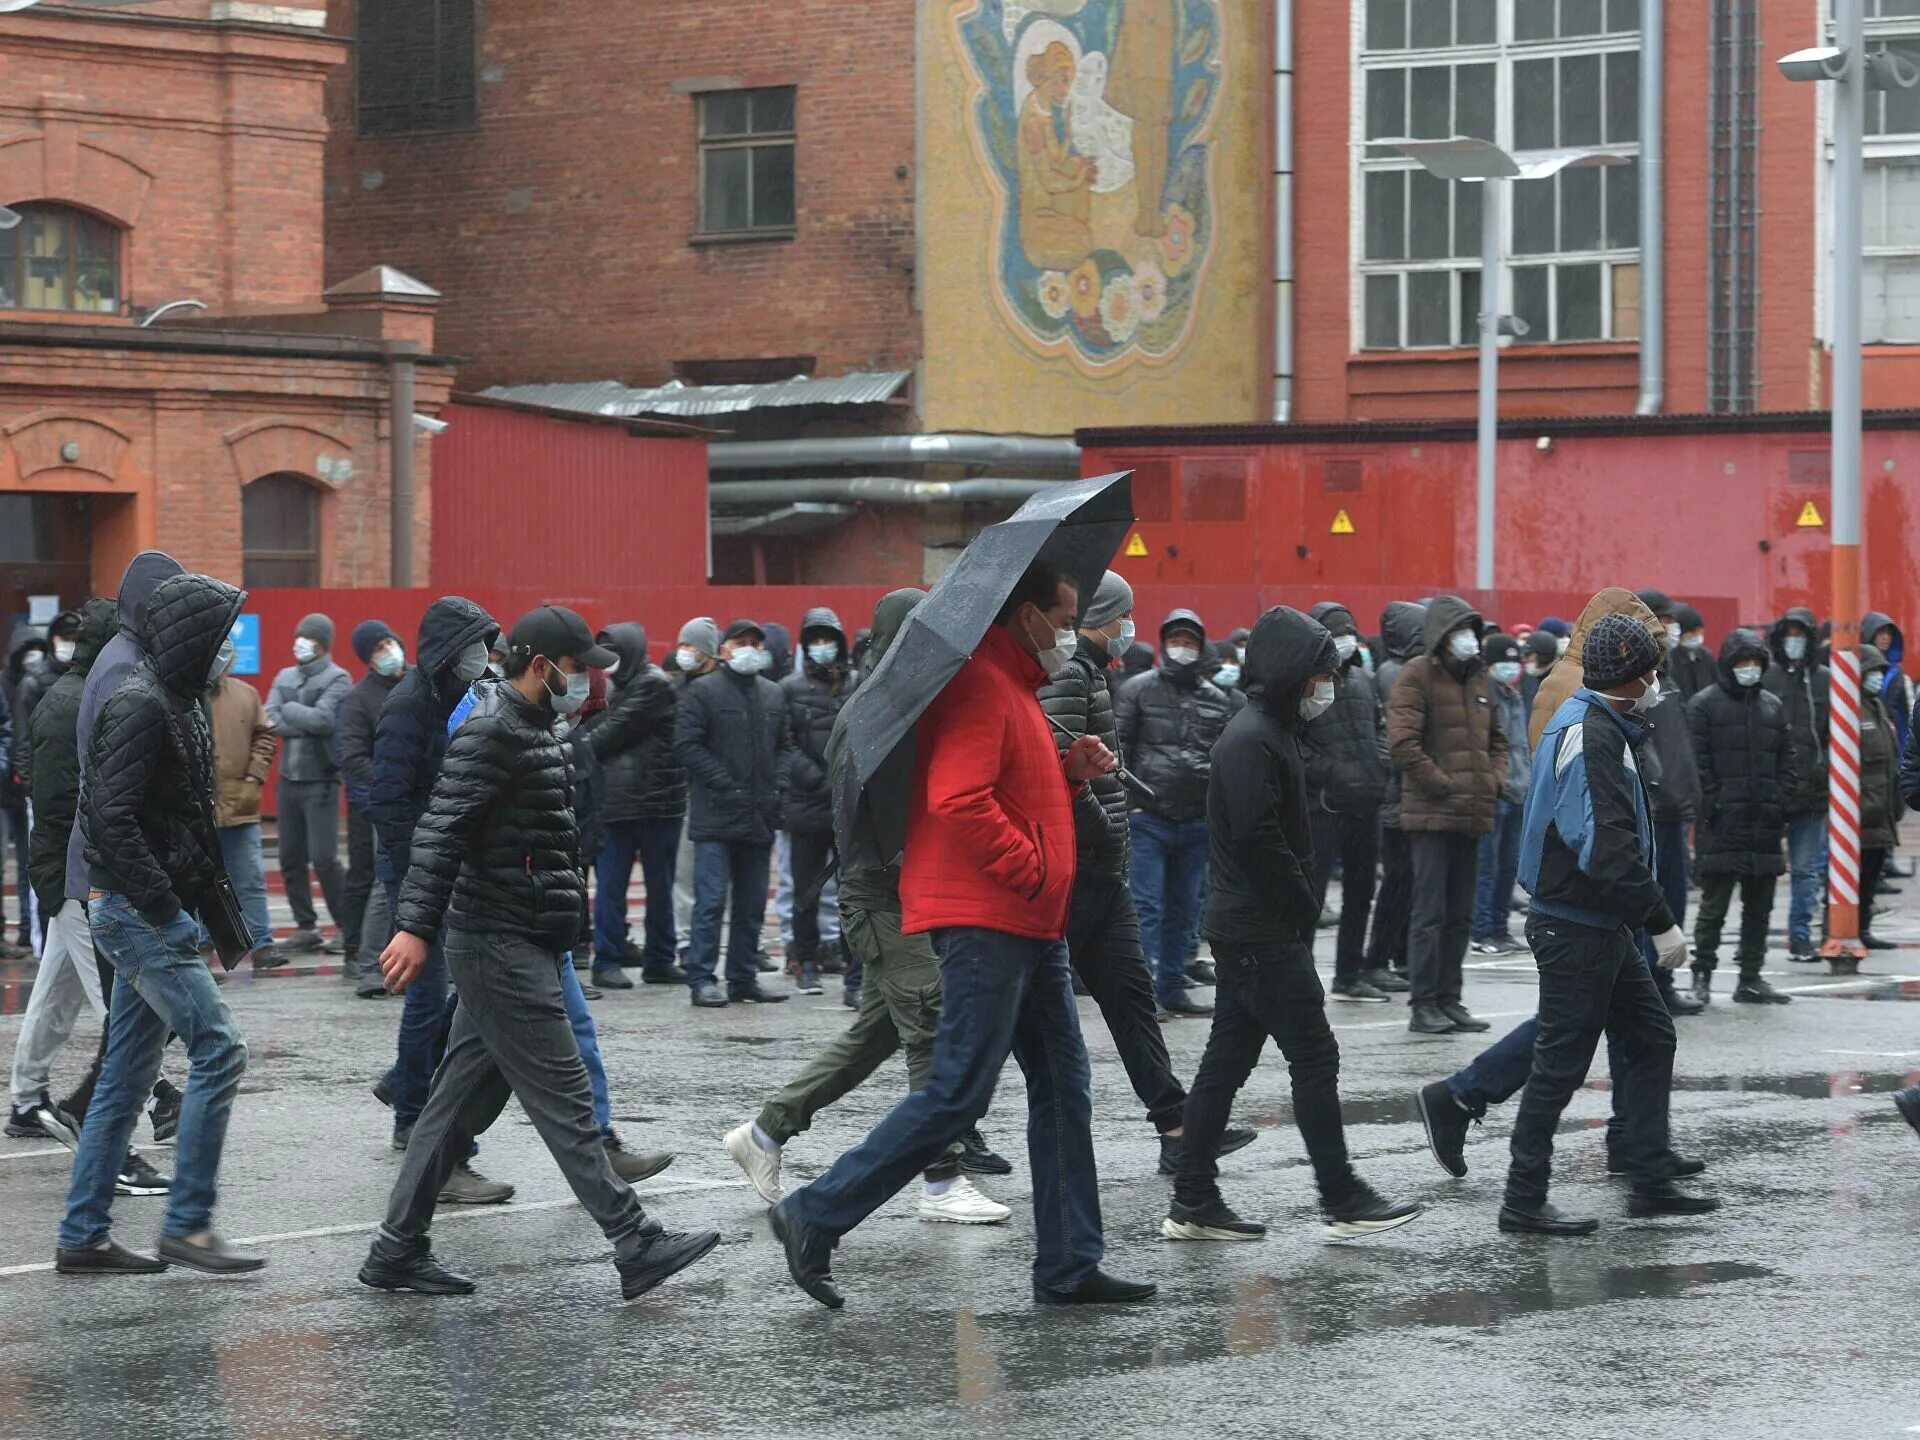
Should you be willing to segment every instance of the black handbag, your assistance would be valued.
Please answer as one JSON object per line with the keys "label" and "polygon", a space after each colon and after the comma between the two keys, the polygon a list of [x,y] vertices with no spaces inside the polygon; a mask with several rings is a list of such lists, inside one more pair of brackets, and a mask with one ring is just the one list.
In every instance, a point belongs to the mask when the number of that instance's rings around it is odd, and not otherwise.
{"label": "black handbag", "polygon": [[[218,829],[207,791],[199,783],[191,749],[175,714],[172,718],[175,736],[180,745],[189,784],[193,786],[212,845],[211,858],[215,868],[214,879],[202,896],[196,910],[224,970],[230,971],[250,956],[256,947],[244,910],[225,865],[218,839]],[[209,783],[213,780],[213,761],[209,750],[207,770]]]}

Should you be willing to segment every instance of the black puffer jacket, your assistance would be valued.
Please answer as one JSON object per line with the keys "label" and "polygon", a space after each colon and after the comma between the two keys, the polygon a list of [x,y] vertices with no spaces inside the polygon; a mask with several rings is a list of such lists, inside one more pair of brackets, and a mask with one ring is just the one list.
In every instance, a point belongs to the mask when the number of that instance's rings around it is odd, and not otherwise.
{"label": "black puffer jacket", "polygon": [[826,835],[833,831],[832,803],[828,778],[827,748],[835,717],[863,678],[847,664],[848,640],[837,614],[825,607],[807,610],[801,625],[802,640],[811,632],[830,629],[839,640],[841,661],[822,667],[801,653],[798,668],[780,682],[793,744],[785,809],[786,828],[795,833]]}
{"label": "black puffer jacket", "polygon": [[1233,713],[1227,695],[1205,677],[1206,656],[1190,664],[1176,665],[1164,660],[1164,635],[1175,626],[1199,634],[1204,648],[1204,626],[1191,610],[1175,609],[1162,624],[1163,656],[1160,666],[1121,685],[1114,707],[1121,754],[1128,769],[1157,795],[1153,802],[1141,801],[1140,808],[1172,822],[1185,822],[1205,818],[1212,749]]}
{"label": "black puffer jacket", "polygon": [[1666,655],[1660,671],[1662,695],[1647,722],[1648,732],[1645,746],[1652,760],[1642,765],[1642,778],[1647,782],[1650,816],[1656,822],[1685,822],[1694,819],[1700,799],[1700,783],[1686,711],[1687,699],[1681,692],[1674,672],[1683,669],[1679,650]]}
{"label": "black puffer jacket", "polygon": [[[1335,673],[1334,705],[1300,729],[1300,746],[1305,763],[1310,806],[1316,810],[1367,816],[1379,811],[1386,798],[1391,769],[1386,753],[1383,703],[1356,650]],[[1309,615],[1334,635],[1357,632],[1350,610],[1332,601],[1315,605]]]}
{"label": "black puffer jacket", "polygon": [[107,699],[92,728],[86,762],[86,789],[80,824],[91,886],[121,893],[156,928],[170,924],[182,910],[196,908],[221,867],[218,837],[212,825],[213,773],[210,726],[200,703],[214,661],[244,603],[245,593],[205,575],[183,574],[157,585],[146,607],[142,639],[146,655]]}
{"label": "black puffer jacket", "polygon": [[[1690,701],[1693,695],[1717,683],[1718,673],[1715,657],[1704,644],[1690,648],[1683,644],[1675,650],[1670,658],[1672,677],[1684,704]],[[1683,603],[1676,607],[1675,616],[1684,633],[1701,628],[1705,620],[1695,607]]]}
{"label": "black puffer jacket", "polygon": [[96,656],[117,631],[117,609],[114,601],[98,597],[85,602],[79,612],[74,655],[55,684],[34,708],[30,742],[31,802],[34,821],[29,848],[29,878],[44,917],[56,914],[66,898],[66,854],[77,815],[80,769],[76,728],[82,692]]}
{"label": "black puffer jacket", "polygon": [[387,699],[405,678],[405,674],[388,677],[370,669],[342,699],[336,712],[332,741],[335,765],[343,777],[345,795],[350,806],[364,810],[370,799],[373,777],[373,754],[378,718]]}
{"label": "black puffer jacket", "polygon": [[[30,787],[30,734],[31,718],[38,704],[68,667],[55,659],[50,638],[44,664],[34,669],[24,669],[18,684],[12,692],[11,787],[16,796],[25,797]],[[71,637],[80,618],[77,611],[65,611],[60,613],[48,628],[49,637],[55,632]],[[9,757],[0,754],[0,771],[7,770]]]}
{"label": "black puffer jacket", "polygon": [[27,706],[22,705],[22,690],[33,674],[26,669],[26,655],[33,649],[45,650],[47,642],[44,626],[22,624],[15,629],[9,642],[5,666],[0,671],[0,712],[9,728],[0,734],[0,806],[17,811],[25,810],[26,796],[23,785],[15,783],[10,773],[12,755],[20,736],[26,734]]}
{"label": "black puffer jacket", "polygon": [[1762,684],[1743,688],[1733,677],[1734,664],[1743,661],[1769,662],[1767,648],[1753,631],[1735,629],[1724,640],[1719,657],[1719,680],[1713,688],[1699,692],[1687,705],[1687,716],[1702,795],[1696,826],[1697,870],[1704,875],[1777,876],[1785,871],[1781,848],[1787,822],[1786,798],[1797,780],[1797,758],[1781,701]]}
{"label": "black puffer jacket", "polygon": [[[1397,601],[1388,604],[1383,611],[1381,623],[1382,646],[1386,656],[1371,677],[1383,709],[1401,669],[1407,661],[1423,653],[1425,646],[1425,604]],[[1395,828],[1400,826],[1402,784],[1399,772],[1389,764],[1389,776],[1382,807],[1382,825]]]}
{"label": "black puffer jacket", "polygon": [[[1817,662],[1818,623],[1810,609],[1798,607],[1789,610],[1768,629],[1767,640],[1770,663],[1761,685],[1781,700],[1795,752],[1796,780],[1785,804],[1789,816],[1826,811],[1830,802],[1827,760],[1830,672],[1827,666]],[[1789,661],[1784,652],[1785,627],[1792,622],[1804,626],[1808,632],[1807,654],[1800,662]]]}
{"label": "black puffer jacket", "polygon": [[[1111,659],[1103,644],[1094,644],[1081,632],[1075,655],[1037,692],[1043,712],[1058,725],[1053,735],[1062,754],[1080,737],[1091,733],[1125,762],[1118,736],[1109,667]],[[1130,856],[1127,790],[1115,775],[1102,775],[1080,789],[1074,799],[1077,857],[1076,878],[1127,882]]]}
{"label": "black puffer jacket", "polygon": [[680,696],[675,751],[690,780],[689,839],[771,845],[782,824],[782,811],[793,747],[781,688],[760,675],[741,675],[723,667],[691,680]]}
{"label": "black puffer jacket", "polygon": [[686,813],[687,777],[674,754],[678,692],[666,671],[650,662],[646,630],[636,622],[621,622],[600,633],[599,642],[617,652],[620,662],[612,677],[608,709],[590,722],[587,734],[604,776],[606,821],[678,819]]}

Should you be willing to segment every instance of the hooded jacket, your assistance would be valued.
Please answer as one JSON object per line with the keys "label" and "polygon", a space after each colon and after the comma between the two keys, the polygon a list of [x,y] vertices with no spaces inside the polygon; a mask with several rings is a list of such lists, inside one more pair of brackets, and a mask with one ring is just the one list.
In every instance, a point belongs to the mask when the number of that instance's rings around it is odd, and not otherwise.
{"label": "hooded jacket", "polygon": [[266,702],[266,713],[283,740],[280,779],[296,783],[335,780],[339,773],[334,754],[334,731],[336,714],[354,684],[347,671],[332,659],[330,652],[281,669],[270,687]]}
{"label": "hooded jacket", "polygon": [[[1162,659],[1158,667],[1122,684],[1115,701],[1115,715],[1120,751],[1129,770],[1156,794],[1153,801],[1142,800],[1139,808],[1176,824],[1205,817],[1212,749],[1233,712],[1228,696],[1206,676],[1205,633],[1200,617],[1191,610],[1175,609],[1161,625]],[[1189,664],[1175,664],[1164,659],[1164,637],[1174,627],[1198,633],[1202,643],[1202,657]]]}
{"label": "hooded jacket", "polygon": [[1684,667],[1683,652],[1677,649],[1667,652],[1659,669],[1662,695],[1645,724],[1646,738],[1643,749],[1650,754],[1642,776],[1648,787],[1652,818],[1657,824],[1693,821],[1700,799],[1700,783],[1686,711],[1687,699],[1682,693],[1675,673]]}
{"label": "hooded jacket", "polygon": [[[833,812],[840,869],[840,892],[843,915],[848,904],[899,914],[898,873],[901,846],[884,844],[873,821],[876,803],[884,813],[906,814],[915,768],[913,737],[910,733],[868,782],[848,824],[836,799]],[[912,610],[924,599],[925,591],[908,587],[888,593],[876,606],[867,656],[871,672],[877,670]],[[849,728],[844,708],[835,718],[827,748],[830,792],[837,798],[850,780]]]}
{"label": "hooded jacket", "polygon": [[[1109,667],[1112,660],[1103,643],[1095,643],[1080,631],[1075,654],[1037,691],[1043,712],[1059,727],[1052,732],[1062,758],[1075,740],[1091,733],[1125,762],[1126,758],[1118,737]],[[1074,795],[1077,876],[1125,884],[1128,880],[1130,855],[1129,804],[1126,789],[1116,774],[1098,776]]]}
{"label": "hooded jacket", "polygon": [[[1893,849],[1898,843],[1897,827],[1904,814],[1899,782],[1899,752],[1895,727],[1882,696],[1866,693],[1863,686],[1860,715],[1860,843],[1863,848]],[[1897,673],[1890,670],[1887,656],[1869,643],[1859,647],[1863,680],[1872,673]]]}
{"label": "hooded jacket", "polygon": [[258,691],[248,681],[228,675],[214,683],[208,705],[216,779],[215,824],[224,828],[256,823],[260,816],[262,787],[270,772],[278,741]]}
{"label": "hooded jacket", "polygon": [[42,626],[23,624],[15,629],[10,639],[4,668],[0,670],[0,805],[12,811],[24,807],[26,796],[23,788],[13,783],[9,773],[13,752],[19,736],[25,734],[29,707],[22,703],[22,689],[31,676],[26,669],[25,660],[30,649],[46,647],[46,631]]}
{"label": "hooded jacket", "polygon": [[1883,654],[1890,670],[1880,699],[1895,728],[1899,752],[1904,755],[1913,706],[1913,684],[1903,671],[1904,649],[1904,634],[1899,625],[1885,612],[1871,611],[1862,619],[1860,633],[1863,644],[1872,646],[1874,636],[1884,627],[1893,631],[1892,647]]}
{"label": "hooded jacket", "polygon": [[333,757],[336,768],[343,778],[343,786],[349,806],[364,810],[370,799],[373,776],[373,747],[379,714],[389,696],[405,677],[405,673],[386,677],[370,667],[366,674],[347,691],[336,712],[333,736]]}
{"label": "hooded jacket", "polygon": [[66,854],[75,828],[80,782],[80,761],[76,738],[76,722],[85,682],[100,652],[117,630],[115,603],[102,597],[86,601],[79,610],[74,657],[34,710],[29,739],[30,796],[34,820],[29,843],[29,878],[43,916],[54,916],[66,898]]}
{"label": "hooded jacket", "polygon": [[377,872],[385,883],[396,884],[403,878],[412,847],[414,826],[426,807],[448,745],[447,720],[468,689],[451,670],[460,653],[476,642],[490,646],[499,638],[499,626],[482,607],[458,595],[436,599],[421,620],[415,662],[383,704],[375,728],[372,777],[367,806],[379,843]]}
{"label": "hooded jacket", "polygon": [[847,635],[836,613],[823,607],[808,610],[802,620],[801,637],[818,630],[830,630],[839,642],[841,659],[823,667],[801,654],[799,668],[780,682],[793,743],[785,810],[786,827],[793,832],[827,836],[833,829],[833,811],[826,752],[835,719],[862,678],[850,664]]}
{"label": "hooded jacket", "polygon": [[1787,729],[1784,705],[1763,684],[1743,687],[1734,679],[1734,666],[1743,660],[1769,665],[1768,649],[1753,631],[1737,629],[1728,633],[1720,650],[1717,685],[1698,694],[1687,704],[1687,717],[1701,790],[1696,829],[1696,868],[1701,875],[1776,876],[1785,871],[1781,848],[1787,821],[1786,799],[1797,779],[1797,756]]}
{"label": "hooded jacket", "polygon": [[4,700],[10,701],[11,741],[0,733],[0,794],[10,806],[24,805],[28,793],[30,764],[30,723],[34,709],[67,667],[54,657],[51,636],[56,630],[70,635],[78,622],[78,611],[63,611],[46,630],[48,638],[44,664],[33,670],[23,668],[19,679]]}
{"label": "hooded jacket", "polygon": [[[1362,815],[1375,814],[1385,802],[1391,770],[1386,751],[1384,706],[1357,650],[1335,670],[1335,700],[1330,708],[1301,728],[1299,739],[1306,770],[1310,806],[1317,811]],[[1358,633],[1350,610],[1334,602],[1322,602],[1313,606],[1309,616],[1331,633]]]}
{"label": "hooded jacket", "polygon": [[1229,723],[1214,750],[1207,795],[1212,885],[1203,931],[1217,954],[1270,953],[1311,944],[1318,915],[1307,788],[1300,744],[1299,699],[1311,675],[1335,670],[1338,661],[1331,637],[1324,626],[1295,610],[1277,606],[1260,617],[1249,636],[1244,671],[1249,705]]}
{"label": "hooded jacket", "polygon": [[687,776],[674,754],[678,692],[665,670],[650,661],[646,629],[637,622],[620,622],[601,633],[599,639],[619,656],[619,665],[612,674],[608,709],[589,723],[586,734],[604,776],[604,815],[607,822],[680,819],[686,812]]}
{"label": "hooded jacket", "polygon": [[[76,741],[80,764],[83,809],[93,728],[101,708],[144,655],[146,609],[156,587],[165,579],[185,573],[181,564],[162,551],[143,551],[130,562],[119,588],[116,608],[118,631],[98,653],[85,682],[75,719]],[[67,897],[86,903],[91,888],[80,825],[76,824],[69,842],[66,875]]]}
{"label": "hooded jacket", "polygon": [[[1394,601],[1383,609],[1381,628],[1381,645],[1385,656],[1372,677],[1382,708],[1382,743],[1385,744],[1384,715],[1399,674],[1407,661],[1422,653],[1425,647],[1425,603]],[[1382,822],[1385,827],[1399,828],[1401,821],[1402,780],[1389,755],[1387,787],[1382,809]]]}
{"label": "hooded jacket", "polygon": [[[1769,628],[1766,639],[1771,662],[1760,683],[1781,700],[1795,752],[1796,780],[1786,802],[1789,817],[1827,811],[1829,803],[1827,758],[1830,670],[1817,661],[1818,624],[1811,610],[1799,606],[1789,610]],[[1807,654],[1801,661],[1788,661],[1784,650],[1785,628],[1792,622],[1804,626],[1808,632]]]}
{"label": "hooded jacket", "polygon": [[163,580],[151,593],[143,612],[142,637],[148,656],[128,673],[99,710],[90,738],[79,823],[92,887],[121,893],[157,929],[171,924],[183,910],[196,908],[222,868],[217,834],[212,827],[213,769],[208,722],[200,704],[215,659],[243,605],[245,593],[205,575],[182,575]]}
{"label": "hooded jacket", "polygon": [[1489,676],[1478,656],[1464,664],[1447,654],[1446,635],[1469,622],[1477,635],[1484,627],[1481,617],[1461,598],[1440,595],[1428,605],[1424,619],[1424,653],[1404,663],[1387,705],[1386,731],[1390,757],[1402,776],[1401,827],[1404,831],[1487,835],[1493,830],[1496,804],[1509,769],[1509,748],[1496,718]]}
{"label": "hooded jacket", "polygon": [[[1670,670],[1683,705],[1699,692],[1717,683],[1718,671],[1716,657],[1704,644],[1690,648],[1684,645],[1677,647],[1670,658]],[[1694,606],[1681,604],[1676,607],[1675,618],[1683,633],[1702,628],[1705,619]]]}
{"label": "hooded jacket", "polygon": [[679,698],[674,753],[690,779],[689,838],[695,840],[771,845],[780,827],[794,747],[781,688],[760,674],[740,675],[724,665],[689,681]]}
{"label": "hooded jacket", "polygon": [[792,635],[784,624],[777,622],[768,622],[762,628],[771,663],[762,677],[777,685],[794,671],[794,651]]}
{"label": "hooded jacket", "polygon": [[1540,684],[1534,699],[1528,734],[1537,753],[1545,726],[1569,696],[1584,685],[1583,655],[1586,636],[1602,616],[1612,613],[1626,614],[1644,625],[1664,652],[1667,645],[1665,625],[1635,593],[1620,587],[1608,587],[1596,593],[1583,610],[1574,628],[1567,650]]}

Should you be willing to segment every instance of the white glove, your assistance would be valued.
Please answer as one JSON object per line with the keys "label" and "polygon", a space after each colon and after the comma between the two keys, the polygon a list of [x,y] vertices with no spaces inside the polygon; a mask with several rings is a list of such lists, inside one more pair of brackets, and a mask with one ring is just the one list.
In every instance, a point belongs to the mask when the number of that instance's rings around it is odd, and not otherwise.
{"label": "white glove", "polygon": [[1649,936],[1654,947],[1658,965],[1662,968],[1670,971],[1679,969],[1687,965],[1691,953],[1683,930],[1678,927],[1673,927]]}

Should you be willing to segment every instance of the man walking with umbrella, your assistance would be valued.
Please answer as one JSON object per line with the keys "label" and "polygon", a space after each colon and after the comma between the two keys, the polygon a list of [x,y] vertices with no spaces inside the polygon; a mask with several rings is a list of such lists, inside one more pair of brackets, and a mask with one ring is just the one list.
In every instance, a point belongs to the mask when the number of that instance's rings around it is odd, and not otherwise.
{"label": "man walking with umbrella", "polygon": [[[1072,995],[1064,936],[1075,871],[1074,794],[1119,762],[1095,737],[1084,736],[1061,758],[1035,693],[1077,648],[1078,585],[1045,559],[1031,561],[979,640],[977,624],[961,624],[966,600],[1005,587],[986,562],[969,569],[964,555],[903,630],[903,652],[917,621],[925,634],[952,620],[944,640],[969,657],[927,706],[914,737],[916,761],[900,886],[905,934],[931,933],[941,968],[943,1001],[930,1078],[820,1178],[775,1206],[770,1219],[795,1282],[830,1309],[844,1303],[830,1271],[834,1245],[984,1115],[1006,1056],[1013,1052],[1027,1078],[1037,1241],[1033,1293],[1039,1303],[1094,1303],[1147,1299],[1157,1287],[1106,1275],[1091,1122],[1090,1072]],[[866,699],[877,712],[896,697],[881,675],[848,705],[850,713]],[[900,682],[917,680],[901,652],[888,671]],[[1022,515],[996,529],[1011,544],[1023,533]],[[984,535],[973,548],[983,558],[995,551]]]}

